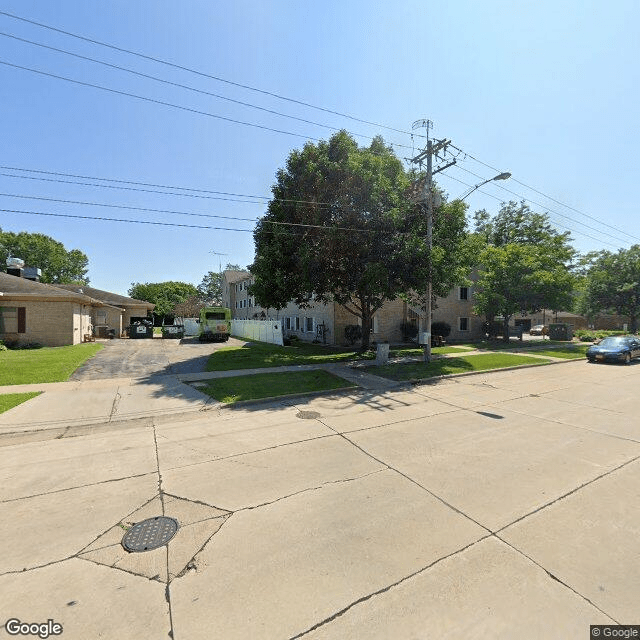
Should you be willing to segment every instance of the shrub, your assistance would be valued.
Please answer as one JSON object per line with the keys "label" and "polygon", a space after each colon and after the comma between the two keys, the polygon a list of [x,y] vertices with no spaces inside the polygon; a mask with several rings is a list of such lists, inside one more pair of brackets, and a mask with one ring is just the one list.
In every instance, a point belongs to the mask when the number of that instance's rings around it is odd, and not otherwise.
{"label": "shrub", "polygon": [[362,340],[362,329],[360,325],[347,325],[344,330],[345,339],[348,341],[350,345],[354,345],[356,341]]}
{"label": "shrub", "polygon": [[621,330],[605,330],[583,329],[577,329],[574,333],[581,341],[588,342],[594,342],[609,336],[625,335],[629,333]]}
{"label": "shrub", "polygon": [[441,336],[445,338],[449,336],[451,332],[451,326],[449,323],[442,321],[436,321],[431,324],[431,335],[437,335]]}
{"label": "shrub", "polygon": [[0,342],[0,351],[4,351],[8,350],[8,348],[1,340]]}

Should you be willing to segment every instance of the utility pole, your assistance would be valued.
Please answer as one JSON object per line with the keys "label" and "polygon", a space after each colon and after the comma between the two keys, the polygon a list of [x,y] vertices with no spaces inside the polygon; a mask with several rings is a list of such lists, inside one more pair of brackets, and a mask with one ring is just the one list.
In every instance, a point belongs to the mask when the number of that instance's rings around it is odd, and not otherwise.
{"label": "utility pole", "polygon": [[423,358],[425,363],[431,362],[431,327],[432,305],[432,262],[431,258],[432,250],[434,202],[435,197],[433,186],[433,175],[455,164],[456,159],[443,166],[433,170],[433,156],[439,159],[439,153],[443,150],[443,159],[447,152],[447,146],[452,142],[448,140],[439,140],[434,144],[429,137],[429,129],[433,129],[433,123],[429,120],[418,120],[413,123],[412,129],[421,128],[426,128],[427,136],[427,142],[426,149],[409,161],[421,167],[423,162],[426,158],[426,177],[420,181],[422,185],[421,193],[414,195],[414,201],[419,202],[426,212],[427,234],[426,240],[429,259],[426,287],[426,299],[424,325],[424,330],[421,334],[423,345]]}

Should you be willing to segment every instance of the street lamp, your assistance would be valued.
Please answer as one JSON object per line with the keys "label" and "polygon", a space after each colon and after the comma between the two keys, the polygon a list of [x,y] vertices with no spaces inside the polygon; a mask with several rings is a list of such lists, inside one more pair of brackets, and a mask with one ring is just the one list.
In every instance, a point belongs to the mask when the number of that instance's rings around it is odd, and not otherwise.
{"label": "street lamp", "polygon": [[458,200],[462,201],[477,189],[482,186],[490,182],[495,181],[502,180],[506,180],[510,178],[512,174],[508,172],[503,172],[492,178],[486,180],[472,187],[463,194]]}

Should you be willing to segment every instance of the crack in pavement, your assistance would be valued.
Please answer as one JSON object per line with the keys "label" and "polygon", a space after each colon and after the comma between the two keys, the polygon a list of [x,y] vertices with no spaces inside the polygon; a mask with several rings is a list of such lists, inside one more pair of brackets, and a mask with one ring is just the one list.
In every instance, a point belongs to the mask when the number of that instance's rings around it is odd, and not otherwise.
{"label": "crack in pavement", "polygon": [[92,483],[48,491],[32,495],[0,500],[0,504],[4,504],[49,495],[95,486],[131,479],[140,478],[155,474],[157,471],[151,471],[146,473],[110,479]]}
{"label": "crack in pavement", "polygon": [[388,470],[383,468],[351,478],[347,478],[329,481],[319,484],[321,485],[306,488],[290,494],[256,505],[242,508],[229,512],[233,514],[256,509],[272,505],[276,503],[307,492],[316,491],[321,489],[328,485],[345,483],[354,481]]}
{"label": "crack in pavement", "polygon": [[384,587],[359,598],[340,610],[297,635],[291,637],[289,640],[296,640],[334,621],[345,614],[352,608],[388,591],[428,570],[434,566],[447,559],[455,556],[465,551],[480,542],[491,537],[489,534],[451,553],[441,557],[421,568]]}
{"label": "crack in pavement", "polygon": [[519,554],[541,569],[547,574],[549,578],[557,582],[591,605],[601,613],[609,618],[613,622],[619,625],[621,623],[606,612],[585,596],[566,583],[547,569],[541,564],[525,553],[520,549],[511,544],[496,534],[492,536],[499,540]]}

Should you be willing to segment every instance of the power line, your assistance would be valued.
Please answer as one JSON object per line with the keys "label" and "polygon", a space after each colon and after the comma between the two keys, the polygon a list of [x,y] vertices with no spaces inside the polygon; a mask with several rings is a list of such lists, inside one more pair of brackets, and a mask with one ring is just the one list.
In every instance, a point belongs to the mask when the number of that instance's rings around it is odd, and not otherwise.
{"label": "power line", "polygon": [[148,102],[182,110],[188,112],[206,116],[232,123],[256,128],[286,135],[302,138],[316,142],[320,141],[318,138],[253,123],[239,120],[188,107],[119,90],[92,83],[81,81],[36,69],[15,64],[0,60],[0,64],[22,70],[64,81],[82,86],[94,88],[115,94],[129,97]]}
{"label": "power line", "polygon": [[[562,206],[596,222],[602,225],[629,236],[635,239],[639,239],[624,231],[602,221],[595,217],[583,212],[578,209],[566,204],[523,182],[512,176],[511,179],[518,184]],[[499,171],[501,170],[487,163],[460,149],[453,144],[452,147],[464,154],[468,158],[494,171]],[[460,165],[459,168],[464,169]]]}
{"label": "power line", "polygon": [[[427,137],[422,135],[373,122],[337,111],[325,108],[268,91],[226,79],[158,58],[120,47],[101,41],[93,39],[36,21],[0,10],[1,15],[75,38],[87,42],[112,49],[197,75],[283,100],[373,126],[404,134],[422,138]],[[560,205],[596,222],[633,238],[635,237],[571,206],[564,203],[521,181],[516,178],[511,178],[517,183]],[[456,146],[451,146],[469,158],[495,171],[501,170],[481,160]],[[23,41],[73,55],[79,55],[23,39]],[[116,66],[87,58],[86,59],[110,66]],[[287,132],[280,132],[292,135],[301,135]],[[287,117],[294,117],[284,114],[278,114]],[[248,124],[248,126],[261,126]],[[328,126],[315,123],[321,126]]]}
{"label": "power line", "polygon": [[[165,60],[120,47],[58,28],[0,10],[1,15],[75,38],[87,42],[108,48],[167,66],[220,82],[255,92],[289,102],[373,126],[404,134],[413,135],[411,132],[398,129],[385,125],[373,122],[333,110],[325,108],[248,85],[226,79]],[[416,137],[426,137],[417,134]]]}
{"label": "power line", "polygon": [[[199,213],[149,208],[84,201],[78,201],[20,194],[12,194],[0,193],[0,196],[24,199],[30,199],[79,205],[121,209],[157,213],[167,213],[175,215],[179,215],[212,218],[218,218],[237,221],[243,221],[287,227],[293,227],[311,229],[319,229],[333,231],[343,231],[367,233],[376,233],[376,230],[350,227],[333,226],[277,221],[263,219],[254,219]],[[86,219],[99,220],[110,220],[122,222],[128,221],[126,220],[97,217],[79,216]],[[127,220],[130,222],[156,224],[170,224],[156,222],[136,220]],[[47,213],[35,212],[21,212],[37,215],[57,215]],[[404,235],[403,231],[393,235]],[[194,226],[192,225],[175,225],[179,226]],[[205,228],[216,228],[214,227],[201,227]]]}
{"label": "power line", "polygon": [[[256,109],[264,112],[335,131],[339,131],[339,128],[292,115],[287,114],[246,102],[230,98],[225,96],[161,78],[125,67],[65,50],[15,36],[15,35],[0,32],[0,36],[2,36],[67,55],[80,59],[105,66],[171,86],[177,87],[201,94],[213,97],[250,108]],[[371,140],[373,140],[373,137],[353,132],[348,132],[353,135]],[[396,146],[409,148],[408,146],[397,143],[390,143]]]}
{"label": "power line", "polygon": [[[572,221],[596,232],[614,239],[615,240],[624,242],[620,238],[601,230],[586,224],[573,218],[572,217],[549,208],[542,204],[515,192],[500,184],[497,184],[500,188],[509,193],[543,208],[554,214]],[[463,167],[457,167],[462,170],[476,177],[483,179],[483,177]],[[613,228],[615,230],[635,240],[640,240],[640,239],[624,231]]]}
{"label": "power line", "polygon": [[[265,196],[242,194],[197,188],[149,183],[137,181],[83,175],[19,167],[7,166],[0,165],[0,169],[69,177],[119,183],[152,187],[156,187],[162,189],[171,189],[204,193],[218,194],[226,196],[235,196],[239,198],[250,198],[283,202],[306,204],[311,204],[325,206],[332,206],[331,203],[318,202],[311,200],[306,200],[283,198],[276,198]],[[160,191],[142,190],[146,192],[180,196],[184,195],[188,196],[191,194],[173,194]],[[0,173],[1,176],[31,179],[38,179],[27,176],[19,176],[8,174]],[[252,203],[251,201],[227,199],[228,198],[209,198],[246,203]],[[59,182],[73,184],[85,184],[73,182],[61,181]],[[86,185],[100,187],[105,185]],[[265,204],[260,202],[255,203],[256,204]],[[112,186],[108,185],[112,188],[119,188]]]}
{"label": "power line", "polygon": [[[556,225],[572,233],[576,233],[584,236],[601,243],[607,244],[612,247],[619,248],[619,246],[613,244],[607,241],[592,236],[581,231],[577,231],[570,228],[562,224],[555,221],[551,221]],[[468,187],[474,186],[466,182],[448,174],[443,172],[443,174],[449,178]],[[503,203],[503,200],[495,195],[478,188],[479,192],[496,200]]]}

